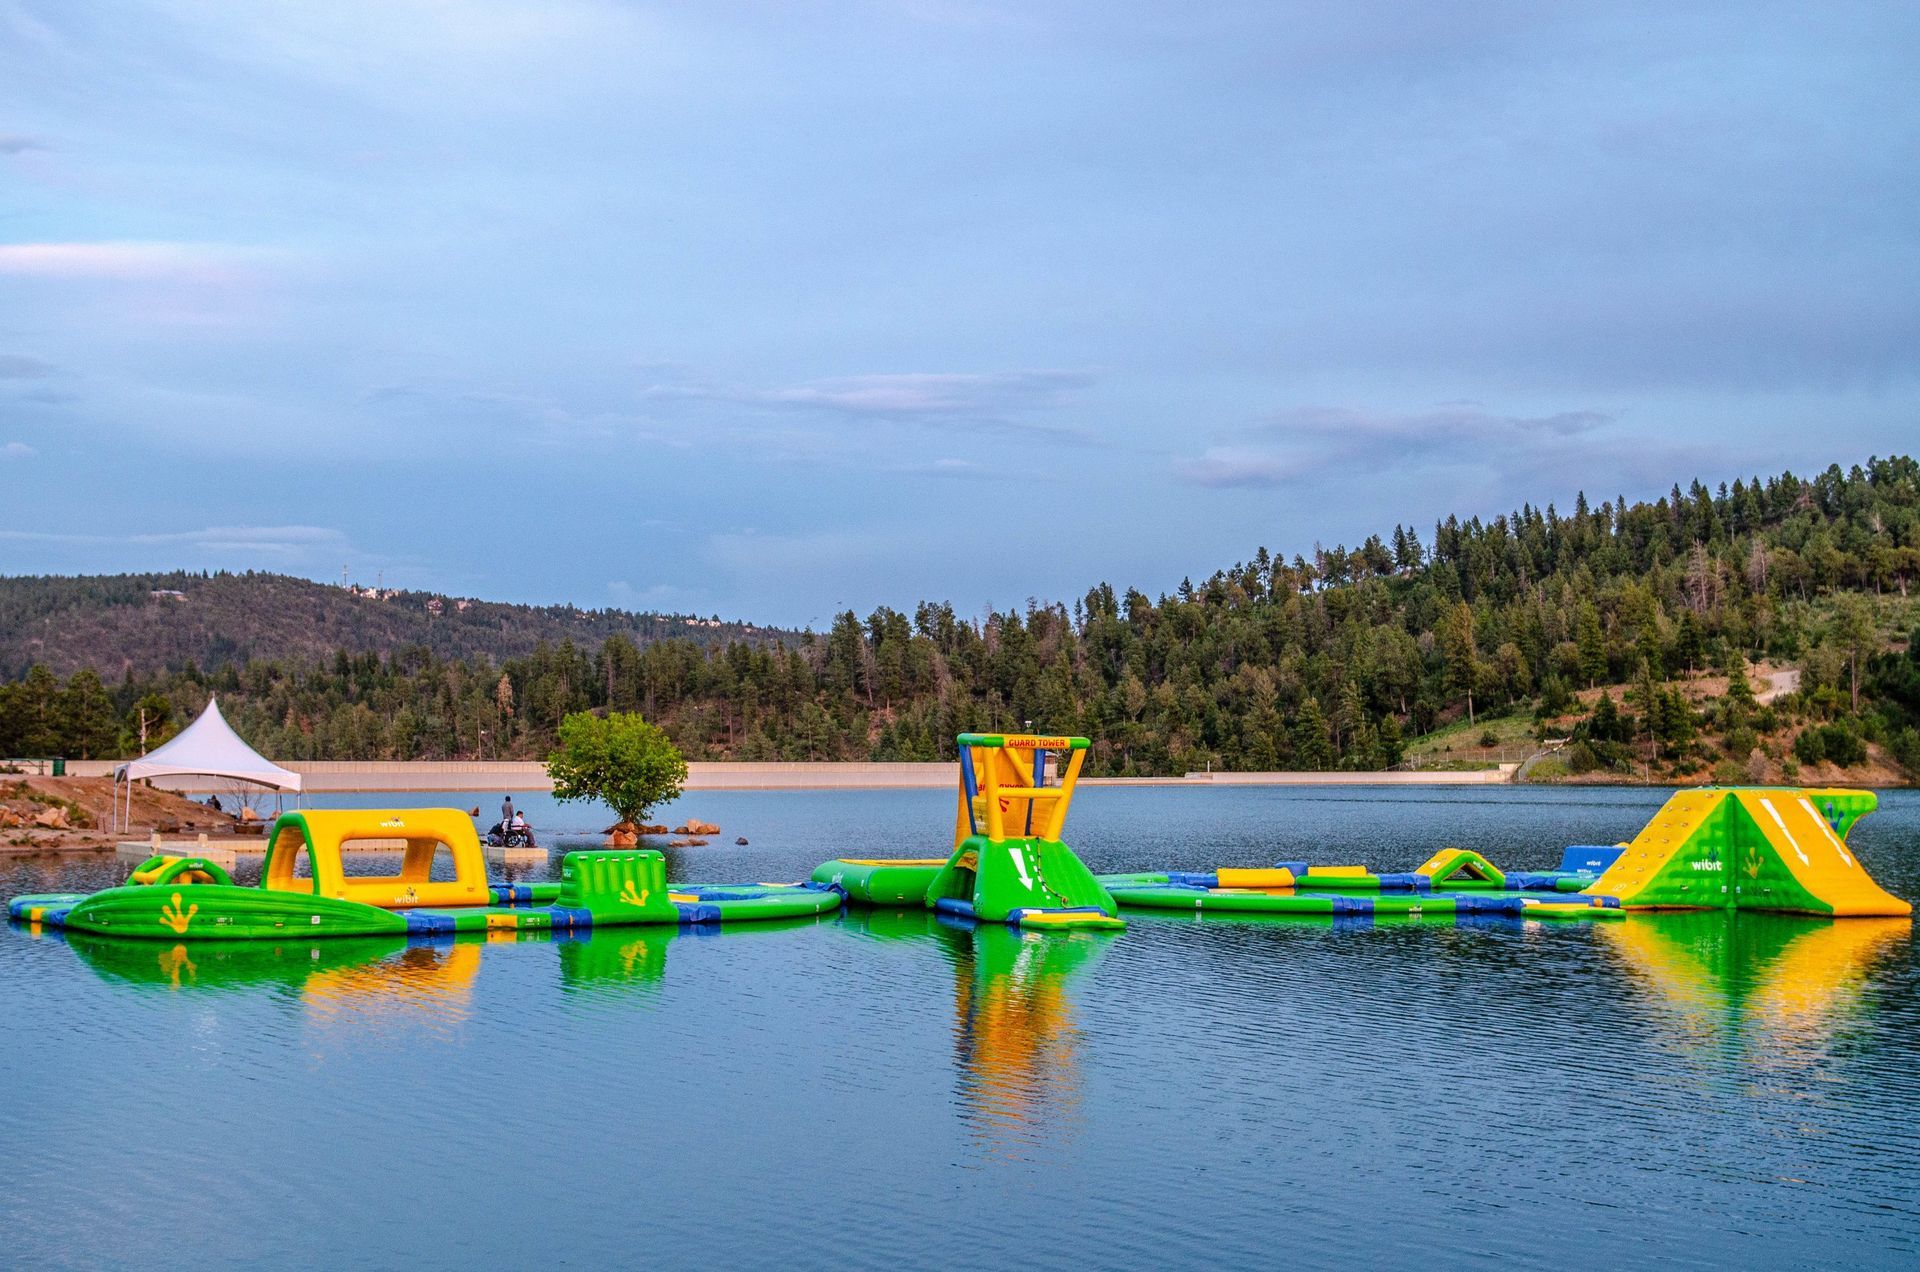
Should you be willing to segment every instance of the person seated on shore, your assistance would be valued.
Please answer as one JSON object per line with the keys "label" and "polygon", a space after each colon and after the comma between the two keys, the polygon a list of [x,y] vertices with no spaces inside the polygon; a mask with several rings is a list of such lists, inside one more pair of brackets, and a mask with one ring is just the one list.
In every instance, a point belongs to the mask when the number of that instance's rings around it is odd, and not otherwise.
{"label": "person seated on shore", "polygon": [[528,829],[528,824],[522,814],[516,809],[511,816],[510,822],[508,823],[511,829],[519,831]]}

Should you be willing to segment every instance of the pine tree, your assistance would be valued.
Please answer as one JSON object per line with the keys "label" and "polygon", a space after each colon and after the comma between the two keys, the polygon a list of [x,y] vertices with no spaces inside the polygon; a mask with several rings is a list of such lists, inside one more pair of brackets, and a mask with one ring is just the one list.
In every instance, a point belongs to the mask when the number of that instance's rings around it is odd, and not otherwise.
{"label": "pine tree", "polygon": [[58,729],[61,753],[87,759],[109,757],[117,752],[120,741],[120,727],[117,712],[98,675],[91,669],[84,669],[71,676],[60,694],[58,704]]}
{"label": "pine tree", "polygon": [[15,689],[10,713],[15,717],[16,747],[22,755],[38,757],[63,754],[59,705],[60,683],[46,665],[35,663]]}
{"label": "pine tree", "polygon": [[1597,608],[1590,601],[1582,600],[1579,605],[1575,618],[1576,641],[1579,654],[1581,671],[1590,689],[1607,675],[1608,667],[1604,640]]}
{"label": "pine tree", "polygon": [[1329,735],[1328,721],[1316,698],[1309,696],[1302,703],[1294,718],[1292,729],[1295,763],[1301,770],[1324,771],[1335,767],[1336,757]]}
{"label": "pine tree", "polygon": [[1756,700],[1747,671],[1746,659],[1737,649],[1729,648],[1724,660],[1723,671],[1729,681],[1725,697],[1731,706],[1740,711],[1742,720],[1756,708]]}
{"label": "pine tree", "polygon": [[1641,714],[1642,727],[1649,742],[1657,740],[1661,724],[1662,701],[1660,692],[1651,664],[1643,655],[1638,662],[1633,693],[1636,704]]}
{"label": "pine tree", "polygon": [[1700,626],[1693,610],[1682,610],[1675,635],[1674,658],[1688,675],[1692,674],[1704,651],[1704,644]]}
{"label": "pine tree", "polygon": [[1878,647],[1878,631],[1871,601],[1863,595],[1851,594],[1840,597],[1836,605],[1833,627],[1833,637],[1848,665],[1851,712],[1859,714],[1861,665]]}
{"label": "pine tree", "polygon": [[1586,735],[1594,741],[1616,743],[1628,740],[1629,731],[1610,692],[1603,692],[1586,722]]}
{"label": "pine tree", "polygon": [[1474,614],[1471,606],[1463,600],[1455,604],[1448,613],[1440,632],[1444,661],[1449,685],[1464,697],[1470,726],[1474,721],[1474,705],[1473,692],[1478,672]]}
{"label": "pine tree", "polygon": [[1336,748],[1343,754],[1353,748],[1355,738],[1366,727],[1366,714],[1359,687],[1352,679],[1344,681],[1340,689],[1333,721]]}
{"label": "pine tree", "polygon": [[1382,718],[1378,732],[1378,741],[1380,768],[1392,768],[1401,763],[1406,753],[1402,729],[1397,717],[1389,713]]}

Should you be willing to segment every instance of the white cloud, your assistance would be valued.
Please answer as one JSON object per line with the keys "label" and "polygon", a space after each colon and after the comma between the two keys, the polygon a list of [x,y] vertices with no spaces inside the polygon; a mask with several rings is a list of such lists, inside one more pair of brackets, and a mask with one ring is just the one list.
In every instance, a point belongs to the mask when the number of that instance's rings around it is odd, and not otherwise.
{"label": "white cloud", "polygon": [[51,374],[54,369],[52,365],[40,359],[25,355],[13,354],[0,354],[0,379],[32,379],[43,378]]}
{"label": "white cloud", "polygon": [[11,460],[18,460],[30,458],[38,453],[34,447],[18,441],[11,441],[0,447],[0,459]]}
{"label": "white cloud", "polygon": [[1590,450],[1588,435],[1613,426],[1615,415],[1589,408],[1536,416],[1504,415],[1465,403],[1412,414],[1375,414],[1347,408],[1312,407],[1289,410],[1256,427],[1244,430],[1176,466],[1180,477],[1190,483],[1218,488],[1280,485],[1318,473],[1336,474],[1427,465],[1488,463],[1507,469],[1553,461]]}
{"label": "white cloud", "polygon": [[350,545],[346,535],[336,528],[301,525],[277,526],[219,526],[176,532],[142,532],[122,535],[0,530],[0,540],[30,543],[77,546],[131,546],[174,547],[206,553],[228,553],[277,558],[299,557],[324,549],[336,552]]}
{"label": "white cloud", "polygon": [[978,373],[968,372],[879,373],[818,379],[775,388],[691,383],[655,384],[642,395],[657,403],[692,401],[737,405],[776,413],[943,428],[959,421],[1000,431],[1078,441],[1092,440],[1085,428],[1033,418],[1073,406],[1076,391],[1091,385],[1094,377],[1083,371],[1041,369]]}
{"label": "white cloud", "polygon": [[962,479],[987,479],[996,476],[996,470],[980,461],[951,457],[943,457],[928,461],[902,463],[889,471],[908,476],[923,476]]}
{"label": "white cloud", "polygon": [[826,379],[748,395],[748,399],[769,404],[822,408],[849,413],[897,416],[995,414],[1006,411],[1053,408],[1064,404],[1071,390],[1085,386],[1091,378],[1080,372],[1043,370],[987,373],[922,373],[878,374]]}
{"label": "white cloud", "polygon": [[258,250],[203,243],[152,241],[110,241],[106,242],[36,242],[0,244],[0,275],[32,278],[131,281],[186,281],[233,282],[251,273],[248,262],[262,255]]}
{"label": "white cloud", "polygon": [[1209,447],[1200,457],[1179,462],[1176,469],[1183,479],[1194,484],[1218,488],[1278,485],[1301,475],[1304,470],[1300,464],[1260,451],[1237,447]]}
{"label": "white cloud", "polygon": [[[377,109],[392,117],[483,115],[494,119],[591,103],[626,100],[684,76],[687,57],[674,33],[679,22],[622,0],[552,0],[536,5],[510,0],[383,0],[379,3],[263,5],[247,0],[153,0],[163,18],[129,26],[132,37],[91,32],[76,42],[82,53],[105,44],[135,68],[189,66],[209,81],[272,86],[277,92],[322,100],[342,115]],[[187,97],[200,86],[169,84],[170,92]]]}

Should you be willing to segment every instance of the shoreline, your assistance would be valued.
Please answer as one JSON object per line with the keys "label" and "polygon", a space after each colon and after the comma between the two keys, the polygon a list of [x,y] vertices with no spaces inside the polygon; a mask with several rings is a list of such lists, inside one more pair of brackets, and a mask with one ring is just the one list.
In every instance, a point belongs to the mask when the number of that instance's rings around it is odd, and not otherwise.
{"label": "shoreline", "polygon": [[[541,761],[294,761],[283,766],[302,775],[307,793],[550,792],[552,787]],[[956,783],[959,766],[952,762],[700,762],[689,762],[686,792],[770,790],[947,789]],[[1464,786],[1512,784],[1515,764],[1482,770],[1437,770],[1418,772],[1193,772],[1181,776],[1081,778],[1081,786],[1136,786],[1202,788],[1237,786]],[[183,776],[156,780],[159,788],[189,794],[221,793],[234,788],[232,781]],[[67,774],[77,777],[109,777],[117,761],[69,761]]]}
{"label": "shoreline", "polygon": [[[1388,788],[1518,786],[1539,787],[1671,787],[1709,784],[1703,774],[1693,781],[1666,779],[1649,783],[1608,772],[1521,780],[1514,763],[1464,770],[1190,772],[1180,776],[1081,777],[1082,787],[1149,787],[1187,789],[1258,787],[1371,787]],[[540,761],[292,761],[283,766],[303,775],[307,794],[390,793],[549,793],[553,787]],[[751,762],[689,761],[685,792],[951,789],[957,778],[957,764],[950,762]],[[1823,766],[1801,776],[1797,784],[1849,786],[1880,790],[1904,787],[1907,783],[1886,780],[1887,774],[1856,774]],[[225,794],[237,788],[230,780],[182,776],[156,780],[157,789],[190,795]],[[107,778],[119,761],[73,761],[67,761],[68,777]]]}

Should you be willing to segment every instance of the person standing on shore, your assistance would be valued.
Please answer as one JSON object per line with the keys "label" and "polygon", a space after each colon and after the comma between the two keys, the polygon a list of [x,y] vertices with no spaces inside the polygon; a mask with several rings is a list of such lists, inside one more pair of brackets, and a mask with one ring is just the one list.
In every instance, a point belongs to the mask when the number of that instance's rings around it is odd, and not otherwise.
{"label": "person standing on shore", "polygon": [[510,794],[503,797],[501,824],[503,828],[511,824],[514,812],[513,804]]}

